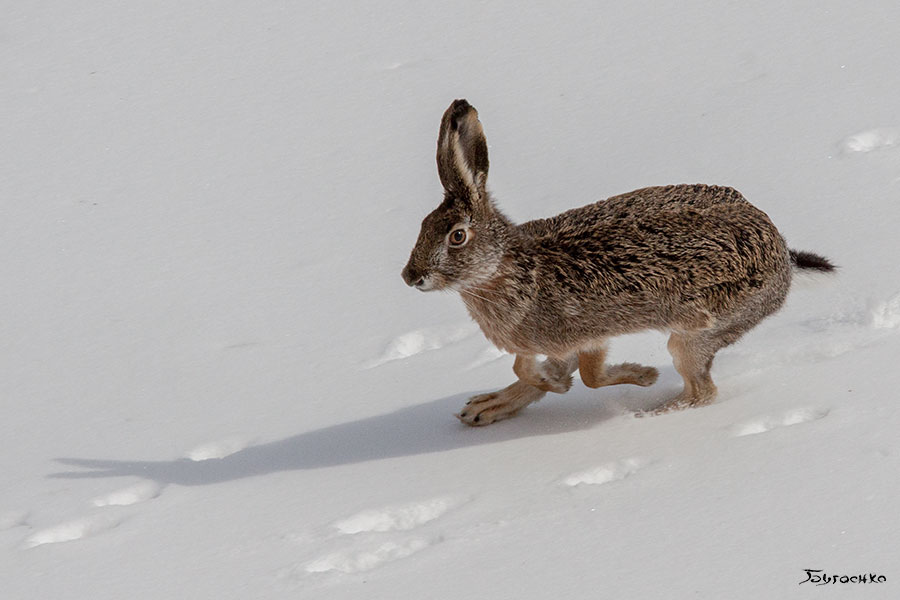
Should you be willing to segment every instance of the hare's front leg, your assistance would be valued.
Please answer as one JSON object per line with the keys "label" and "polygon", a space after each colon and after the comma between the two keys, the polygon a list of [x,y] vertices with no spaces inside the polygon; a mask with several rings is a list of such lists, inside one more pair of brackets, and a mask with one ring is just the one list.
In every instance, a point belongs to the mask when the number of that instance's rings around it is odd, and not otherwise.
{"label": "hare's front leg", "polygon": [[[461,412],[457,416],[463,423],[473,426],[484,426],[514,416],[517,412],[526,406],[541,399],[547,392],[520,379],[502,390],[472,397]],[[535,365],[534,369],[542,373],[545,387],[553,384],[557,389],[567,388],[571,385],[571,375],[578,366],[577,356],[563,361],[548,359],[540,365]]]}
{"label": "hare's front leg", "polygon": [[605,346],[599,346],[579,353],[578,358],[579,369],[583,383],[591,388],[622,384],[632,384],[642,386],[652,385],[659,378],[657,369],[633,363],[624,363],[607,367],[605,361],[607,350]]}

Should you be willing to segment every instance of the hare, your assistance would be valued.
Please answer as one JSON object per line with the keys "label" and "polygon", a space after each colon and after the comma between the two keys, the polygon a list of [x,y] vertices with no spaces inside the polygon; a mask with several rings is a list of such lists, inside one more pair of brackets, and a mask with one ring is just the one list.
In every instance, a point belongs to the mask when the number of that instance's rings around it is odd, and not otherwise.
{"label": "hare", "polygon": [[472,397],[457,417],[467,425],[485,425],[510,417],[549,392],[568,392],[575,369],[589,388],[621,384],[648,386],[657,381],[657,369],[632,363],[606,366],[607,340],[613,336],[650,329],[669,332],[668,349],[684,382],[683,391],[655,412],[705,405],[713,401],[717,391],[709,373],[716,351],[731,344],[783,304],[791,282],[792,268],[831,271],[835,267],[823,256],[790,250],[770,219],[733,188],[708,185],[674,185],[640,189],[550,217],[516,225],[496,208],[487,190],[488,148],[477,111],[465,100],[455,100],[442,116],[437,145],[437,172],[445,192],[442,204],[423,219],[422,228],[402,276],[406,283],[422,291],[449,289],[459,291],[468,311],[488,339],[499,348],[516,356],[513,369],[519,380],[504,389]]}

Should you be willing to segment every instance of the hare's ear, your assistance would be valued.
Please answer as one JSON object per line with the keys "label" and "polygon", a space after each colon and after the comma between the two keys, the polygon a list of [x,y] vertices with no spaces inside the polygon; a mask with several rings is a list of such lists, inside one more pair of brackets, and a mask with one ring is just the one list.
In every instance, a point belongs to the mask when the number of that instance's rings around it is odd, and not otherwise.
{"label": "hare's ear", "polygon": [[487,144],[476,110],[464,98],[454,101],[444,113],[441,123],[437,146],[437,163],[440,180],[446,192],[455,197],[466,200],[477,205],[489,206],[486,191],[486,180],[489,166]]}

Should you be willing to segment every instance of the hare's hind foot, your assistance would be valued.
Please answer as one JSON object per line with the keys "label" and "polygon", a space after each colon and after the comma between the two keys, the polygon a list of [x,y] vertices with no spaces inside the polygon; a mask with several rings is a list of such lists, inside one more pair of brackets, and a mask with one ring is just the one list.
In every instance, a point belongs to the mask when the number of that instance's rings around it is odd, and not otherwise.
{"label": "hare's hind foot", "polygon": [[670,400],[666,402],[657,408],[643,414],[652,415],[659,415],[689,408],[694,408],[708,405],[713,403],[716,397],[717,390],[714,384],[710,380],[708,386],[699,389],[695,389],[690,392],[685,390]]}
{"label": "hare's hind foot", "polygon": [[477,395],[471,398],[463,409],[456,417],[466,425],[475,426],[484,426],[513,416],[520,410],[526,406],[541,399],[547,393],[522,381],[517,381],[509,386],[499,391]]}
{"label": "hare's hind foot", "polygon": [[606,369],[606,376],[610,382],[605,385],[630,384],[646,387],[652,385],[657,381],[659,374],[658,370],[653,367],[649,367],[633,363],[624,363],[611,366]]}
{"label": "hare's hind foot", "polygon": [[607,352],[605,344],[599,344],[595,348],[578,352],[578,366],[583,383],[590,388],[597,388],[607,386],[623,384],[630,384],[642,386],[650,386],[658,379],[657,369],[640,365],[635,363],[624,363],[607,367],[605,363]]}
{"label": "hare's hind foot", "polygon": [[711,378],[710,371],[714,356],[717,351],[735,340],[742,332],[738,331],[735,337],[731,331],[723,333],[697,331],[676,331],[671,334],[667,346],[673,358],[675,368],[684,380],[684,387],[681,393],[655,410],[650,414],[662,414],[686,408],[692,408],[710,404],[715,400],[717,389]]}

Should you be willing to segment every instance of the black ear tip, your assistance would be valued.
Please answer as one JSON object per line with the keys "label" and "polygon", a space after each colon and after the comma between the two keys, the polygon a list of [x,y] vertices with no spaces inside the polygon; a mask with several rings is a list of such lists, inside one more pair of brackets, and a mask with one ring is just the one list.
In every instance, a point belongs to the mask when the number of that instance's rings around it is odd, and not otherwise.
{"label": "black ear tip", "polygon": [[472,107],[466,99],[457,99],[451,104],[450,111],[450,125],[452,130],[458,130],[458,120],[466,115]]}

